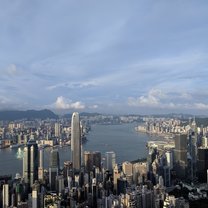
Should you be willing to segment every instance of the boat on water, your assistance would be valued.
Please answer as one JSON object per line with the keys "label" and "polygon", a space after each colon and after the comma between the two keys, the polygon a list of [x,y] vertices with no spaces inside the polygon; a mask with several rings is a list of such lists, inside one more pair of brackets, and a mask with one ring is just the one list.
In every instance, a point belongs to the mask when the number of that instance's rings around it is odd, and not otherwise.
{"label": "boat on water", "polygon": [[18,148],[18,150],[16,154],[16,158],[18,159],[22,159],[24,154],[24,152],[25,151],[21,150],[21,148]]}

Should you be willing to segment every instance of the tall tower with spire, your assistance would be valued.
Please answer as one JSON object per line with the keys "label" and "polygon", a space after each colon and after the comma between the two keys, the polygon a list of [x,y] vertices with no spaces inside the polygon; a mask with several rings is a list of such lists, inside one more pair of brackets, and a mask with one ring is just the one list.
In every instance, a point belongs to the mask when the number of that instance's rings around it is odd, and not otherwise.
{"label": "tall tower with spire", "polygon": [[71,125],[71,158],[74,170],[80,170],[81,164],[81,135],[80,122],[79,113],[75,112],[72,114]]}

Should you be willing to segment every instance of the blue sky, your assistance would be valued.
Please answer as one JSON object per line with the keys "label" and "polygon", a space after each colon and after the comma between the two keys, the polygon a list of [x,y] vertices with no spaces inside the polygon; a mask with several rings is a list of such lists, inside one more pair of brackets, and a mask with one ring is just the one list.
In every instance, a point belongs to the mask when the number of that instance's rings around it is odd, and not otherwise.
{"label": "blue sky", "polygon": [[160,113],[177,112],[199,114],[208,114],[208,12],[208,0],[174,0],[148,0],[140,1],[108,0],[104,1],[62,0],[58,1],[42,0],[31,1],[25,0],[0,1],[0,109],[39,109],[48,108],[58,112],[85,111],[111,113]]}

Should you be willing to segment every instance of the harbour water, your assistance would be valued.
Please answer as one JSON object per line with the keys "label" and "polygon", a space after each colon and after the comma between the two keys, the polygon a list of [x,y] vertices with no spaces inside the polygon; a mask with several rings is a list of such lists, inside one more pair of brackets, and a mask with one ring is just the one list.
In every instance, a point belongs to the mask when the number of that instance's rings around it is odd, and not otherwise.
{"label": "harbour water", "polygon": [[[91,130],[87,136],[88,141],[83,145],[83,150],[100,151],[103,157],[105,152],[110,151],[114,151],[116,154],[116,160],[119,164],[123,161],[131,161],[143,157],[145,157],[147,152],[146,147],[146,143],[150,138],[145,134],[136,132],[134,128],[136,124],[124,124],[120,125],[92,125]],[[14,177],[16,173],[22,174],[22,159],[17,158],[17,149],[12,149],[9,148],[5,149],[0,149],[0,175],[8,174],[12,174]],[[66,146],[64,147],[58,147],[60,156],[60,163],[63,167],[63,162],[70,159],[71,152],[70,151],[70,146]],[[46,148],[44,151],[44,167],[46,168],[48,167],[49,159],[51,148]]]}

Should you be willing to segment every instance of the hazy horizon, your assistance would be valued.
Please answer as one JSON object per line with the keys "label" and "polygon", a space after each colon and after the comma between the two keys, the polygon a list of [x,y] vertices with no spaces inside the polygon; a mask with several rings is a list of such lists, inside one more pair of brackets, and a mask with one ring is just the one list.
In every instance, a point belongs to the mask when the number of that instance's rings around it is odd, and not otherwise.
{"label": "hazy horizon", "polygon": [[208,115],[204,114],[197,114],[185,113],[179,112],[175,113],[171,112],[165,113],[164,112],[160,113],[155,112],[151,113],[146,113],[148,114],[142,113],[133,113],[135,112],[129,113],[111,113],[95,111],[91,111],[69,110],[70,111],[64,110],[59,111],[61,110],[42,109],[26,109],[22,110],[18,109],[6,109],[2,110],[1,108],[0,112],[9,112],[16,111],[20,112],[33,111],[41,111],[48,110],[54,113],[55,115],[60,116],[65,116],[68,114],[74,114],[72,113],[77,112],[80,114],[98,114],[102,115],[124,116],[132,116],[130,115],[137,116],[165,116],[170,115],[187,116],[192,116],[193,118],[196,117],[200,118],[204,118],[208,117]]}
{"label": "hazy horizon", "polygon": [[176,1],[155,0],[129,1],[105,1],[101,2],[95,1],[62,1],[54,2],[47,0],[43,2],[39,0],[32,2],[25,0],[5,1],[0,3],[0,21],[1,25],[0,42],[0,110],[16,109],[20,110],[33,109],[49,109],[56,112],[78,111],[123,114],[153,114],[180,113],[196,115],[208,115],[208,94],[207,90],[208,76],[208,27],[207,23],[208,15],[208,2],[204,0],[196,1],[192,0]]}

